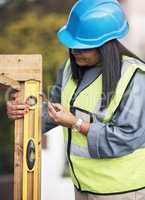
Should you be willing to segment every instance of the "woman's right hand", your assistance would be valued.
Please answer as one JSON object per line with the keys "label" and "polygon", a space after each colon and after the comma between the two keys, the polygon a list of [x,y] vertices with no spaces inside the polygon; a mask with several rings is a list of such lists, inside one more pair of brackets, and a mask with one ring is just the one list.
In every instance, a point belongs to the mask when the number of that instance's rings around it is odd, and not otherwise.
{"label": "woman's right hand", "polygon": [[14,95],[12,100],[8,100],[7,103],[6,108],[7,106],[7,114],[9,118],[14,120],[23,118],[25,113],[29,112],[29,105],[25,103],[20,103],[17,101],[16,100],[16,95]]}

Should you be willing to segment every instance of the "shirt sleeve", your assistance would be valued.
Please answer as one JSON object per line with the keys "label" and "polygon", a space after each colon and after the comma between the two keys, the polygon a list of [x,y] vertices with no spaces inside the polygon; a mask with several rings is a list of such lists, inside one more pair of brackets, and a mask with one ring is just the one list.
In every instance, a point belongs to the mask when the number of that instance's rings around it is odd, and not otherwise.
{"label": "shirt sleeve", "polygon": [[[64,67],[66,65],[64,65],[60,67],[58,71],[56,81],[52,88],[51,89],[49,96],[49,101],[57,103],[61,103],[61,91],[62,79]],[[57,126],[57,125],[53,123],[49,117],[48,112],[48,103],[47,101],[43,101],[42,106],[42,133],[44,133]]]}
{"label": "shirt sleeve", "polygon": [[145,147],[145,73],[141,72],[142,71],[137,71],[135,75],[131,81],[125,93],[119,106],[112,119],[110,123],[102,123],[95,115],[95,121],[91,125],[87,137],[88,143],[88,147],[91,157],[98,158],[110,158],[123,156],[128,154],[134,151],[139,148]]}

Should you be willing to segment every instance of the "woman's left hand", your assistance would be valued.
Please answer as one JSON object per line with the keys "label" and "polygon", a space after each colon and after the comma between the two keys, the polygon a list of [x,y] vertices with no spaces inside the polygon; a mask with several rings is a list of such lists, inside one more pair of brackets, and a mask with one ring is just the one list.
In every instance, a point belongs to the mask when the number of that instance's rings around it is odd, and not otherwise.
{"label": "woman's left hand", "polygon": [[52,103],[48,102],[48,113],[50,118],[53,122],[54,123],[58,125],[61,125],[65,127],[72,128],[72,127],[76,122],[78,119],[70,112],[66,110],[66,108],[60,104],[58,103]]}

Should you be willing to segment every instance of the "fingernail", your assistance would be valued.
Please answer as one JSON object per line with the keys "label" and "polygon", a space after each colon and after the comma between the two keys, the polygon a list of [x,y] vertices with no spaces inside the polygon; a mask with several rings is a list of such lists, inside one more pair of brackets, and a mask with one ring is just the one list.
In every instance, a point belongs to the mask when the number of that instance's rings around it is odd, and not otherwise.
{"label": "fingernail", "polygon": [[26,114],[29,110],[30,109],[25,109],[24,111]]}

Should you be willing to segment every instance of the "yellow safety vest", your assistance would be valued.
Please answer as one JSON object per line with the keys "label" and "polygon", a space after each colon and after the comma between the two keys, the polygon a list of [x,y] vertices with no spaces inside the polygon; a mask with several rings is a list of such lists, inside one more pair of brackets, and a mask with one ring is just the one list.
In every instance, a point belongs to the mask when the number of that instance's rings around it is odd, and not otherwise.
{"label": "yellow safety vest", "polygon": [[[124,156],[116,158],[106,158],[102,159],[96,158],[91,158],[88,149],[87,137],[82,134],[78,132],[74,132],[70,129],[64,128],[64,134],[65,142],[67,146],[67,153],[71,175],[74,184],[79,190],[84,191],[91,192],[97,194],[110,194],[126,192],[135,190],[140,189],[145,187],[145,148],[141,148],[134,151],[134,152]],[[100,100],[102,91],[102,75],[101,75],[82,91],[80,93],[76,98],[72,106],[78,108],[84,113],[95,113],[96,109],[96,103]],[[112,118],[114,113],[117,108],[130,81],[137,69],[139,69],[145,73],[145,65],[129,64],[126,70],[121,77],[118,83],[115,94],[112,99],[107,109],[104,119],[103,118],[104,123],[110,122]],[[70,73],[70,64],[69,60],[66,64],[64,71],[64,76],[63,78],[67,80],[63,86],[62,91],[61,103],[70,110],[70,105],[71,99],[77,87],[76,82],[72,78],[71,72],[68,77],[68,70]],[[132,59],[125,56],[124,59]]]}

